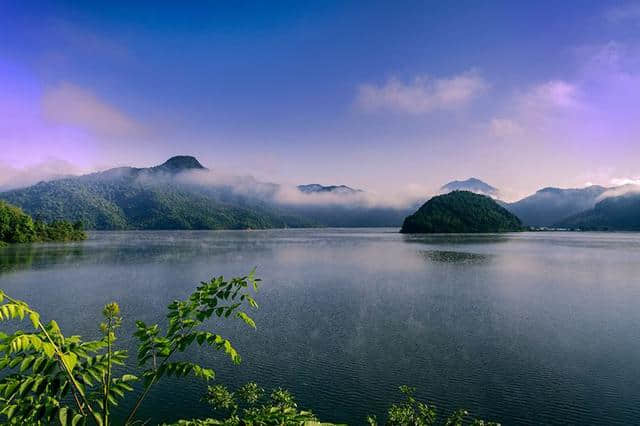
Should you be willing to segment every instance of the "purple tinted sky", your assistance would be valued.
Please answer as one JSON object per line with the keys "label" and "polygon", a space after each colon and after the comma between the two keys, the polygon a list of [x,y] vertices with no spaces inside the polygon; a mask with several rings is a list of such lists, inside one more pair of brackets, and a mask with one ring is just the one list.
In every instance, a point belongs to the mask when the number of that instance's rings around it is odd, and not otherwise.
{"label": "purple tinted sky", "polygon": [[202,3],[191,7],[145,2],[57,2],[0,2],[0,187],[62,173],[77,173],[120,165],[152,166],[175,154],[193,154],[209,167],[284,183],[342,183],[379,192],[424,194],[452,179],[477,176],[502,189],[507,198],[516,198],[544,186],[582,186],[589,182],[610,184],[639,179],[640,144],[640,2],[410,2],[258,2]]}

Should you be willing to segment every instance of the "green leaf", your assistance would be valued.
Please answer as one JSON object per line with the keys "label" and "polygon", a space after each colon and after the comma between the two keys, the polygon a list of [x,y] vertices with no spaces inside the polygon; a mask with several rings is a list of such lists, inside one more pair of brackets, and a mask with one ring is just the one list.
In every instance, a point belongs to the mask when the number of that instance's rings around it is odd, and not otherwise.
{"label": "green leaf", "polygon": [[76,426],[83,418],[84,417],[80,414],[76,414],[73,418],[71,424],[72,426]]}
{"label": "green leaf", "polygon": [[55,334],[61,334],[61,330],[60,330],[59,326],[55,320],[51,320],[49,324],[51,329],[51,332]]}
{"label": "green leaf", "polygon": [[39,328],[39,324],[40,318],[38,313],[36,312],[31,312],[30,317],[30,319],[32,323],[34,328],[37,329]]}
{"label": "green leaf", "polygon": [[29,377],[30,378],[25,379],[20,386],[18,392],[21,396],[25,394],[27,390],[27,389],[33,382],[33,378]]}
{"label": "green leaf", "polygon": [[246,324],[255,329],[256,329],[256,325],[253,319],[248,316],[245,312],[240,311],[240,312],[237,313],[237,316],[243,320]]}
{"label": "green leaf", "polygon": [[93,386],[93,383],[91,379],[87,373],[82,373],[81,376],[84,382],[90,386]]}
{"label": "green leaf", "polygon": [[34,361],[35,357],[32,355],[25,358],[24,359],[21,364],[20,367],[19,371],[22,372],[23,372],[28,369],[32,362]]}
{"label": "green leaf", "polygon": [[68,408],[66,407],[61,407],[58,413],[58,417],[60,422],[62,426],[66,426],[67,424]]}
{"label": "green leaf", "polygon": [[5,412],[4,412],[8,419],[11,419],[17,408],[17,405],[12,405],[8,407]]}
{"label": "green leaf", "polygon": [[63,354],[62,357],[65,363],[71,372],[73,370],[77,363],[77,356],[73,353],[69,352],[71,353]]}
{"label": "green leaf", "polygon": [[138,379],[138,377],[134,375],[130,374],[124,374],[120,379],[122,382],[137,381]]}
{"label": "green leaf", "polygon": [[40,372],[40,367],[43,366],[44,361],[45,363],[46,358],[42,356],[40,356],[40,357],[36,359],[32,366],[32,368],[33,372],[37,374],[38,373]]}
{"label": "green leaf", "polygon": [[50,343],[45,342],[42,346],[43,350],[48,357],[51,358],[54,356],[55,352],[55,347]]}

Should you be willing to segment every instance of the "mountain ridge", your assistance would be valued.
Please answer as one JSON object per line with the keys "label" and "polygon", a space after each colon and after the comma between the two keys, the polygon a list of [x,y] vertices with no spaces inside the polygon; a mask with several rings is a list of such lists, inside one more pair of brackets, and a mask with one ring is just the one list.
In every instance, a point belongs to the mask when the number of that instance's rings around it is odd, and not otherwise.
{"label": "mountain ridge", "polygon": [[521,219],[524,224],[528,226],[543,227],[551,227],[565,219],[594,207],[598,200],[608,189],[604,187],[596,185],[583,188],[568,188],[546,187],[539,190],[533,194],[515,202],[505,204],[505,207]]}
{"label": "mountain ridge", "polygon": [[588,231],[593,230],[624,231],[640,231],[640,193],[636,192],[629,193],[605,198],[596,203],[592,209],[579,213],[563,220],[555,225],[559,227],[577,229]]}
{"label": "mountain ridge", "polygon": [[[62,178],[0,193],[0,199],[19,206],[36,218],[47,221],[64,219],[82,222],[87,229],[252,229],[321,226],[400,226],[405,210],[383,207],[369,207],[347,197],[342,201],[320,199],[321,204],[290,204],[275,197],[280,185],[243,180],[239,186],[237,181],[217,180],[215,175],[206,175],[207,169],[193,156],[175,156],[157,166],[143,168],[119,167],[89,174]],[[324,186],[316,184],[315,190],[321,193],[332,193],[342,196],[362,192],[343,185]]]}

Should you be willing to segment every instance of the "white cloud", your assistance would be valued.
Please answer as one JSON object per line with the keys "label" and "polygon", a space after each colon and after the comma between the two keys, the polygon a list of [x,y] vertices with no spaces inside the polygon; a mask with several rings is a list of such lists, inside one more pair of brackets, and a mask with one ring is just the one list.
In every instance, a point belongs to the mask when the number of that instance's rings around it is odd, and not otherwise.
{"label": "white cloud", "polygon": [[622,196],[630,194],[635,194],[640,193],[640,179],[629,179],[631,180],[620,179],[619,182],[627,181],[628,183],[609,189],[602,194],[598,199],[598,201],[606,198],[613,197]]}
{"label": "white cloud", "polygon": [[640,185],[640,177],[632,178],[626,177],[624,178],[614,178],[610,180],[611,184],[615,186],[632,185]]}
{"label": "white cloud", "polygon": [[445,110],[454,109],[465,105],[478,96],[487,89],[488,85],[484,79],[475,71],[469,71],[461,74],[446,78],[435,79],[424,76],[416,77],[413,81],[405,83],[396,78],[391,78],[382,86],[367,84],[361,85],[358,91],[357,104],[366,111],[379,110],[386,110],[414,114],[422,114],[437,110]]}
{"label": "white cloud", "polygon": [[64,83],[45,92],[42,98],[43,117],[53,123],[80,127],[94,133],[110,136],[125,136],[139,133],[143,130],[141,125],[114,106],[100,99],[92,92],[68,83]]}

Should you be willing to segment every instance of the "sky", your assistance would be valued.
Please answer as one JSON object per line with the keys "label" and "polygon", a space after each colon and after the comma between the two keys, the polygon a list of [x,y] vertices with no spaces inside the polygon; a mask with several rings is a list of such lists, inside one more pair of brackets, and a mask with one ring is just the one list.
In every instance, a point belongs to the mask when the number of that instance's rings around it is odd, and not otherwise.
{"label": "sky", "polygon": [[513,200],[547,186],[580,187],[590,184],[616,185],[640,180],[640,2],[571,1],[456,1],[190,2],[20,2],[0,0],[0,187],[23,185],[58,175],[85,173],[122,165],[152,166],[178,154],[194,155],[208,168],[278,183],[344,184],[376,193],[423,195],[451,180],[477,177],[500,189],[505,199]]}

